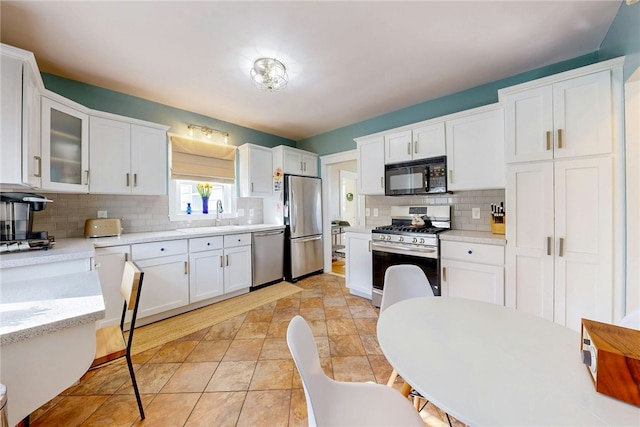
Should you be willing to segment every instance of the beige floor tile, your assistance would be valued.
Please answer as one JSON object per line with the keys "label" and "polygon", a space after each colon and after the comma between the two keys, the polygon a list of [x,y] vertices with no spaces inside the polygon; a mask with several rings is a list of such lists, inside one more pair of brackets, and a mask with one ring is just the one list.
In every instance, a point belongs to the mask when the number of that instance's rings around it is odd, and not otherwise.
{"label": "beige floor tile", "polygon": [[264,342],[264,339],[236,339],[233,340],[223,358],[223,361],[227,362],[232,361],[256,361],[258,358]]}
{"label": "beige floor tile", "polygon": [[205,336],[204,340],[230,340],[234,338],[237,332],[240,328],[244,320],[244,314],[241,318],[235,317],[231,319],[220,323],[211,327],[208,332]]}
{"label": "beige floor tile", "polygon": [[189,355],[186,360],[186,362],[207,362],[205,361],[214,362],[221,361],[230,345],[233,340],[202,340],[198,344]]}
{"label": "beige floor tile", "polygon": [[345,319],[343,318],[352,319],[351,313],[348,306],[335,306],[331,307],[326,307],[324,308],[326,320],[333,319]]}
{"label": "beige floor tile", "polygon": [[375,318],[354,318],[353,320],[356,326],[357,332],[361,335],[377,335],[377,325],[378,321],[377,317]]}
{"label": "beige floor tile", "polygon": [[287,342],[285,338],[266,338],[259,357],[259,360],[291,359],[291,354],[288,347]]}
{"label": "beige floor tile", "polygon": [[313,320],[325,320],[325,316],[324,309],[322,308],[300,308],[299,313],[304,319],[308,321]]}
{"label": "beige floor tile", "polygon": [[353,319],[349,318],[343,318],[339,319],[331,319],[327,320],[327,330],[329,335],[354,335],[358,333],[356,326]]}
{"label": "beige floor tile", "polygon": [[198,344],[200,341],[173,341],[162,346],[158,352],[148,361],[151,363],[160,363],[183,362]]}
{"label": "beige floor tile", "polygon": [[341,293],[337,295],[332,295],[324,296],[323,299],[324,307],[330,307],[347,306],[347,303],[345,298]]}
{"label": "beige floor tile", "polygon": [[370,382],[375,382],[376,380],[368,360],[367,356],[345,356],[343,357],[332,357],[332,362],[334,377],[335,380],[340,381],[363,382],[372,381]]}
{"label": "beige floor tile", "polygon": [[[103,395],[112,394],[122,387],[125,383],[130,382],[130,375],[126,363],[119,363],[119,362],[88,372],[83,378],[77,386],[70,387],[67,391],[67,395]],[[143,365],[134,365],[134,370],[138,370]],[[88,374],[93,373],[93,375]]]}
{"label": "beige floor tile", "polygon": [[351,312],[353,318],[378,318],[378,313],[373,306],[366,307],[368,306],[350,306],[349,308]]}
{"label": "beige floor tile", "polygon": [[218,366],[218,362],[199,362],[195,363],[183,363],[177,370],[161,390],[160,393],[203,392]]}
{"label": "beige floor tile", "polygon": [[237,425],[239,427],[256,427],[260,426],[279,427],[288,427],[289,412],[291,396],[291,390],[268,390],[266,391],[248,391]]}
{"label": "beige floor tile", "polygon": [[299,308],[322,308],[323,306],[323,298],[320,296],[316,296],[312,297],[306,298],[300,300]]}
{"label": "beige floor tile", "polygon": [[237,361],[235,362],[221,362],[215,372],[205,389],[206,392],[225,391],[244,391],[248,390],[255,368],[256,362],[250,361]]}
{"label": "beige floor tile", "polygon": [[181,338],[176,339],[175,341],[201,341],[207,334],[210,328],[205,328],[203,329],[198,331]]}
{"label": "beige floor tile", "polygon": [[299,314],[300,314],[300,309],[296,308],[286,308],[284,309],[275,311],[272,318],[272,322],[275,321],[284,321],[288,323],[292,318]]}
{"label": "beige floor tile", "polygon": [[308,425],[307,407],[304,392],[302,389],[298,388],[299,389],[293,389],[291,395],[291,401],[288,427],[307,427]]}
{"label": "beige floor tile", "polygon": [[273,320],[270,324],[269,329],[267,332],[267,338],[286,338],[286,332],[288,327],[289,321],[279,321]]}
{"label": "beige floor tile", "polygon": [[386,359],[383,355],[368,355],[369,362],[377,383],[386,384],[391,374],[393,369]]}
{"label": "beige floor tile", "polygon": [[[158,393],[164,386],[179,367],[180,367],[181,363],[148,363],[135,370],[136,381],[137,381],[139,391],[141,394]],[[118,389],[117,394],[133,394],[134,392],[130,378],[129,380]]]}
{"label": "beige floor tile", "polygon": [[314,336],[327,336],[328,334],[327,328],[327,324],[325,320],[311,320],[307,322],[309,325],[311,329]]}
{"label": "beige floor tile", "polygon": [[295,309],[299,309],[301,302],[301,298],[299,293],[294,295],[280,299],[277,301],[275,309],[277,311],[284,309],[292,308]]}
{"label": "beige floor tile", "polygon": [[134,425],[144,426],[167,427],[183,426],[196,405],[201,395],[200,393],[179,393],[177,394],[158,394],[153,400],[145,409],[146,420],[136,422]]}
{"label": "beige floor tile", "polygon": [[[131,358],[133,364],[141,364],[146,363],[159,351],[162,346],[158,346],[140,353],[132,354]],[[135,336],[134,341],[133,347],[135,350]],[[125,363],[127,362],[122,362]]]}
{"label": "beige floor tile", "polygon": [[[82,425],[82,427],[98,426],[119,427],[130,427],[134,422],[140,418],[137,402],[135,395],[111,395]],[[142,403],[145,410],[156,396],[152,394],[141,396]]]}
{"label": "beige floor tile", "polygon": [[346,295],[345,298],[349,306],[355,306],[372,307],[371,301],[367,299],[360,297],[352,295]]}
{"label": "beige floor tile", "polygon": [[364,348],[367,355],[381,355],[383,354],[378,342],[376,335],[359,335]]}
{"label": "beige floor tile", "polygon": [[329,335],[330,352],[332,357],[341,356],[364,356],[366,353],[359,335]]}
{"label": "beige floor tile", "polygon": [[90,417],[92,413],[98,409],[110,396],[104,395],[102,396],[66,396],[53,408],[45,413],[32,423],[30,425],[33,427],[66,426],[79,426]]}
{"label": "beige floor tile", "polygon": [[261,309],[255,309],[248,312],[243,324],[249,323],[266,322],[270,322],[274,314],[274,310],[270,309],[269,310]]}
{"label": "beige floor tile", "polygon": [[292,387],[293,365],[293,360],[262,360],[257,362],[249,388],[249,390],[264,390],[283,389],[290,390]]}
{"label": "beige floor tile", "polygon": [[184,427],[209,427],[213,426],[220,427],[232,427],[236,425],[246,396],[246,392],[216,392],[214,393],[203,393],[186,423]]}
{"label": "beige floor tile", "polygon": [[269,328],[270,323],[269,321],[265,322],[251,322],[245,321],[241,327],[236,335],[235,339],[242,339],[265,338]]}

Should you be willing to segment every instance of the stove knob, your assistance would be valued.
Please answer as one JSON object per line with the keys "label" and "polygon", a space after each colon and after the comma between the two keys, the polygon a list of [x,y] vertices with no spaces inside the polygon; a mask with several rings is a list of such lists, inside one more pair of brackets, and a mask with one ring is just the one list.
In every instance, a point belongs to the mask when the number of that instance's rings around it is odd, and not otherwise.
{"label": "stove knob", "polygon": [[404,242],[404,237],[399,237],[399,242]]}
{"label": "stove knob", "polygon": [[412,239],[412,243],[417,243],[417,241],[418,241],[416,237],[415,237],[413,238]]}
{"label": "stove knob", "polygon": [[421,238],[419,242],[419,243],[424,244],[425,242],[424,238]]}

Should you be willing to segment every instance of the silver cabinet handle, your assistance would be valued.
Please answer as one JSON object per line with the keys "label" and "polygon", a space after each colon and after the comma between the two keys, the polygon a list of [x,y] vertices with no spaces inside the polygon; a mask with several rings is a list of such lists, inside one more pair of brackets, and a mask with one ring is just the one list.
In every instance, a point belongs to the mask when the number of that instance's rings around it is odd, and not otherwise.
{"label": "silver cabinet handle", "polygon": [[303,171],[306,172],[306,162],[304,162],[303,165]]}
{"label": "silver cabinet handle", "polygon": [[224,266],[224,257],[222,256],[220,256],[220,267],[223,268]]}
{"label": "silver cabinet handle", "polygon": [[34,156],[34,158],[37,162],[37,170],[38,172],[33,175],[36,177],[41,177],[42,173],[42,158],[39,156]]}
{"label": "silver cabinet handle", "polygon": [[137,187],[137,173],[134,173],[134,187]]}
{"label": "silver cabinet handle", "polygon": [[251,182],[251,192],[254,192],[254,184],[255,183]]}
{"label": "silver cabinet handle", "polygon": [[546,249],[547,255],[551,255],[552,239],[551,235],[550,237],[549,235],[546,240]]}
{"label": "silver cabinet handle", "polygon": [[411,153],[411,144],[409,141],[407,144],[407,154],[410,155]]}
{"label": "silver cabinet handle", "polygon": [[419,150],[418,149],[418,141],[414,141],[414,153],[417,154]]}
{"label": "silver cabinet handle", "polygon": [[188,264],[186,260],[184,263],[184,274],[187,275],[188,273]]}
{"label": "silver cabinet handle", "polygon": [[84,185],[89,185],[89,170],[85,170],[86,184]]}
{"label": "silver cabinet handle", "polygon": [[558,148],[561,149],[563,145],[563,131],[562,129],[558,129]]}
{"label": "silver cabinet handle", "polygon": [[130,174],[128,173],[126,173],[126,186],[129,187],[130,185]]}
{"label": "silver cabinet handle", "polygon": [[443,267],[442,270],[442,276],[444,282],[445,280],[445,283],[447,279],[446,278],[446,267]]}
{"label": "silver cabinet handle", "polygon": [[546,150],[551,150],[551,131],[547,131],[546,134]]}
{"label": "silver cabinet handle", "polygon": [[564,257],[564,238],[560,238],[559,241],[559,251],[558,256],[560,257]]}
{"label": "silver cabinet handle", "polygon": [[229,255],[226,255],[226,266],[229,266]]}
{"label": "silver cabinet handle", "polygon": [[373,241],[369,240],[368,245],[368,251],[371,252],[372,252],[372,242]]}
{"label": "silver cabinet handle", "polygon": [[304,162],[300,161],[300,170],[303,171],[303,163]]}

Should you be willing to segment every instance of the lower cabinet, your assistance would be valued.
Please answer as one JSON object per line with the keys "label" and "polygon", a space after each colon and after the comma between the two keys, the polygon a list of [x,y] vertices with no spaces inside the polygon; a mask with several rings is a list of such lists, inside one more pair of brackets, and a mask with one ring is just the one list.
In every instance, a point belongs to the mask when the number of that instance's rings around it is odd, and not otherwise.
{"label": "lower cabinet", "polygon": [[127,245],[101,248],[96,248],[95,253],[96,267],[98,271],[106,310],[104,319],[97,322],[98,329],[114,325],[119,324],[121,318],[123,305],[123,299],[120,293],[121,282],[124,265],[130,254],[130,246]]}
{"label": "lower cabinet", "polygon": [[344,237],[346,249],[345,270],[345,276],[346,286],[350,289],[350,293],[359,296],[372,299],[372,256],[370,248],[371,237],[371,233],[346,232]]}
{"label": "lower cabinet", "polygon": [[224,277],[223,236],[214,236],[212,237],[195,238],[189,240],[189,263],[190,267],[189,278],[189,300],[191,303],[222,295],[224,292]]}
{"label": "lower cabinet", "polygon": [[466,298],[504,305],[504,246],[448,241],[441,241],[441,274],[442,296]]}
{"label": "lower cabinet", "polygon": [[252,283],[251,242],[251,233],[242,233],[244,234],[224,235],[224,289],[225,293],[231,292],[250,287]]}
{"label": "lower cabinet", "polygon": [[187,240],[170,241],[138,244],[132,245],[132,258],[144,273],[138,316],[140,318],[168,311],[189,304],[188,248]]}

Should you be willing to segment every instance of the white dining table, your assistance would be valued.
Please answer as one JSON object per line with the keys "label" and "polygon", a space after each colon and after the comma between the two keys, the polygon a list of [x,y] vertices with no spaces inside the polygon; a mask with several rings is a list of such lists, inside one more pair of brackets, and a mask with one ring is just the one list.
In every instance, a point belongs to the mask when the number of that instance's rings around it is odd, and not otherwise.
{"label": "white dining table", "polygon": [[596,392],[587,369],[581,360],[581,350],[579,333],[543,318],[494,304],[460,298],[428,297],[411,299],[394,304],[381,313],[378,322],[377,333],[380,346],[386,358],[402,377],[428,400],[463,423],[474,426],[640,426],[640,408]]}

